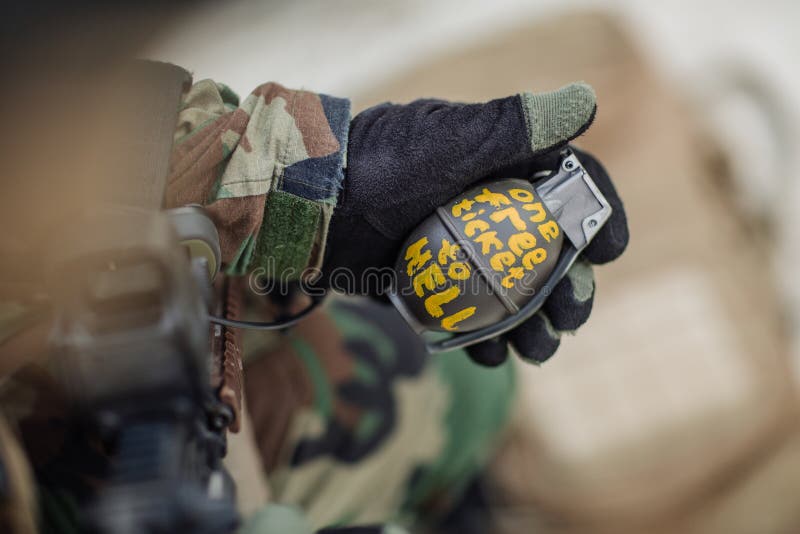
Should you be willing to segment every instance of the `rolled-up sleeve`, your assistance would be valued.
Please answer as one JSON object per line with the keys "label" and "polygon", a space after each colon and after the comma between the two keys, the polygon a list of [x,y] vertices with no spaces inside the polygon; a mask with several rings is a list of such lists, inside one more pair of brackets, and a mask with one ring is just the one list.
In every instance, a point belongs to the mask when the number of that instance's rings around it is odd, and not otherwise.
{"label": "rolled-up sleeve", "polygon": [[227,86],[208,80],[195,83],[184,96],[177,125],[165,198],[167,208],[194,203],[205,205],[219,230],[224,265],[229,274],[242,275],[260,267],[271,278],[298,279],[307,268],[319,268],[322,262],[328,226],[343,181],[350,114],[349,100],[301,90],[291,90],[273,82],[258,86],[242,103]]}

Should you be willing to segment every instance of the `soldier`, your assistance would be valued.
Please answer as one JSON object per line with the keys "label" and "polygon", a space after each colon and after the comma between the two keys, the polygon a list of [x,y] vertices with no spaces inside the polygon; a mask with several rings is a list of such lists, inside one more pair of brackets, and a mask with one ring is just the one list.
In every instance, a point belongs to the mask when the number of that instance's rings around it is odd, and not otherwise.
{"label": "soldier", "polygon": [[[535,317],[502,338],[432,359],[392,309],[371,300],[334,302],[285,335],[246,334],[245,387],[249,429],[256,462],[239,474],[240,487],[268,487],[268,502],[247,502],[245,531],[296,533],[371,524],[377,533],[392,523],[412,528],[458,524],[458,513],[477,492],[484,467],[506,423],[514,393],[514,370],[507,358],[511,347],[522,359],[541,364],[556,351],[561,333],[579,328],[591,311],[594,287],[591,265],[613,260],[623,252],[628,240],[624,209],[604,168],[589,155],[579,154],[614,209],[614,215]],[[558,150],[589,128],[596,111],[594,92],[586,84],[574,84],[548,94],[523,93],[481,104],[461,104],[435,100],[379,105],[352,117],[348,100],[265,83],[241,101],[227,86],[209,80],[199,80],[182,97],[165,197],[167,208],[196,202],[205,206],[219,230],[226,276],[245,277],[259,268],[267,276],[330,286],[332,272],[350,272],[352,294],[378,296],[387,288],[365,282],[370,271],[392,266],[404,237],[435,208],[482,179],[529,175],[552,165]],[[19,532],[30,530],[31,477],[36,480],[40,531],[65,532],[77,529],[76,501],[91,488],[92,475],[103,460],[90,445],[59,434],[62,402],[44,366],[22,365],[41,350],[47,322],[19,282],[4,295],[0,348],[4,357],[3,410],[14,424],[33,469],[29,477],[12,438],[0,433],[0,457],[14,487],[4,509],[20,508],[19,517],[4,520]],[[91,159],[66,132],[74,131],[74,111],[52,103],[37,109],[53,112],[55,127],[30,139],[25,128],[2,134],[21,143],[25,153],[61,145],[66,160],[36,162],[79,178]],[[36,220],[20,234],[4,236],[4,280],[18,280],[25,252],[46,223]],[[52,179],[38,194],[48,216],[64,205],[89,205],[92,188],[75,183],[54,195]],[[266,318],[296,303],[274,304],[251,293],[247,299],[250,318]],[[9,202],[2,210],[7,229],[20,216],[20,202]],[[105,115],[87,110],[82,116],[87,133],[92,120],[108,128]],[[32,73],[22,94],[34,99],[36,82],[48,77]],[[246,455],[247,443],[231,444],[232,462]],[[101,50],[91,61],[105,66],[115,54]],[[119,93],[96,91],[93,101]],[[472,515],[470,524],[481,532],[480,522]],[[92,77],[103,69],[89,69],[83,73]],[[65,89],[60,97],[77,96]]]}
{"label": "soldier", "polygon": [[[489,177],[520,176],[551,166],[560,148],[589,128],[596,110],[593,90],[585,84],[574,84],[551,93],[516,95],[482,104],[457,104],[439,100],[419,100],[406,105],[382,104],[351,118],[347,100],[266,84],[257,88],[241,103],[225,85],[202,79],[183,97],[166,196],[168,206],[203,202],[223,236],[223,259],[230,275],[243,275],[261,268],[260,275],[296,279],[321,275],[321,284],[330,283],[333,272],[351,274],[349,282],[337,282],[357,294],[378,295],[385,289],[368,273],[392,267],[405,236],[434,209],[479,180]],[[273,500],[300,508],[311,526],[385,523],[388,519],[410,526],[438,523],[451,513],[479,476],[504,425],[514,393],[513,366],[505,363],[510,344],[523,359],[536,363],[545,362],[557,349],[562,331],[573,331],[589,317],[594,287],[591,264],[611,261],[624,250],[628,237],[624,211],[605,170],[589,155],[580,156],[615,210],[613,218],[549,299],[543,311],[505,337],[468,348],[466,354],[453,353],[430,358],[396,313],[375,302],[336,302],[308,319],[284,337],[248,332],[244,341],[246,397],[260,462],[269,482]],[[266,319],[264,305],[251,296],[255,316]]]}

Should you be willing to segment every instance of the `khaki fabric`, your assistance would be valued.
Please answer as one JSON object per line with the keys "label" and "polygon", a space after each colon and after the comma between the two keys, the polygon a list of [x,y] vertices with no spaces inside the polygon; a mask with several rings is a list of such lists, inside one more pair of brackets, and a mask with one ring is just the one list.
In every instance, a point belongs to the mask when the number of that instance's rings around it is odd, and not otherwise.
{"label": "khaki fabric", "polygon": [[17,441],[4,417],[0,414],[0,465],[2,465],[4,491],[8,492],[0,504],[0,531],[10,534],[32,534],[36,532],[35,512],[36,508],[34,487],[28,463]]}

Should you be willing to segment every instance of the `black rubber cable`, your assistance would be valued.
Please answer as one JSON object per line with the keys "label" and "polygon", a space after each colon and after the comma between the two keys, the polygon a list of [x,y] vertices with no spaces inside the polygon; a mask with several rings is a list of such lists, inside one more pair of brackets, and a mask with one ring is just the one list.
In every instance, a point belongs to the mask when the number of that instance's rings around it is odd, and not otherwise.
{"label": "black rubber cable", "polygon": [[257,330],[278,330],[288,328],[293,326],[306,317],[320,305],[324,301],[324,296],[320,297],[312,297],[312,301],[310,305],[300,312],[286,319],[270,322],[245,321],[228,319],[211,315],[208,316],[210,322],[217,324],[234,328]]}

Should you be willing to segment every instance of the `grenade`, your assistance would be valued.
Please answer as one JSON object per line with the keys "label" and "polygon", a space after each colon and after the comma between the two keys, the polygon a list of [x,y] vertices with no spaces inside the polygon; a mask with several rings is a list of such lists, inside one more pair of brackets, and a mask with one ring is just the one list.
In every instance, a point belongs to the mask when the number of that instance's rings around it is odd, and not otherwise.
{"label": "grenade", "polygon": [[421,223],[405,241],[395,265],[396,279],[389,297],[406,320],[420,336],[428,332],[450,332],[452,336],[425,341],[429,352],[433,353],[462,348],[497,336],[512,329],[535,314],[557,283],[611,215],[611,207],[573,152],[567,148],[561,153],[559,169],[537,174],[530,179],[507,179],[483,183],[457,196]]}

